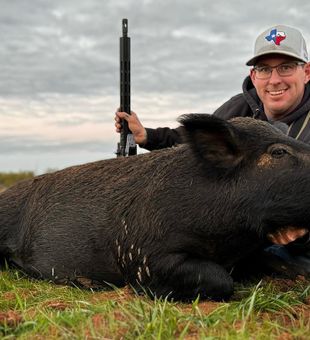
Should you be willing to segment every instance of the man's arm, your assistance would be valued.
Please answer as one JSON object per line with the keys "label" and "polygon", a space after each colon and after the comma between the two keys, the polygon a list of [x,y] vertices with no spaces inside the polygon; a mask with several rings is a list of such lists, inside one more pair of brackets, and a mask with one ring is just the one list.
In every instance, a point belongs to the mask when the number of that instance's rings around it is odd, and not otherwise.
{"label": "man's arm", "polygon": [[[124,112],[116,112],[115,119],[116,132],[120,132],[122,128],[121,123],[121,119],[125,119],[128,123],[129,128],[133,135],[135,142],[141,147],[150,151],[175,146],[182,143],[182,126],[175,129],[167,128],[169,127],[155,129],[145,128],[140,121],[136,113],[131,112],[131,116]],[[228,120],[229,119],[238,116],[247,116],[251,115],[251,110],[245,100],[243,95],[239,94],[231,98],[217,109],[214,113],[214,115],[220,118]]]}
{"label": "man's arm", "polygon": [[126,113],[117,111],[115,117],[115,123],[116,131],[120,132],[122,128],[121,122],[122,118],[128,122],[128,126],[132,133],[135,141],[141,147],[146,149],[150,151],[175,146],[183,142],[181,137],[182,131],[182,126],[175,129],[167,128],[169,127],[155,129],[145,128],[140,121],[136,113],[132,112],[130,116]]}
{"label": "man's arm", "polygon": [[167,127],[154,129],[146,128],[147,136],[147,142],[140,146],[150,151],[176,146],[179,144],[182,144],[182,131],[183,127],[180,126],[180,127],[173,129]]}

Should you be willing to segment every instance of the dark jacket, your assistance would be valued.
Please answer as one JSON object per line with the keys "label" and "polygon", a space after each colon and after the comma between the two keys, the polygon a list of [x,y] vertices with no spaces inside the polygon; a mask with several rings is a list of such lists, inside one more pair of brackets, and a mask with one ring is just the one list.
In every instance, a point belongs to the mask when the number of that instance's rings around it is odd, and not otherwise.
{"label": "dark jacket", "polygon": [[[267,118],[263,110],[263,106],[258,96],[249,76],[244,80],[243,87],[243,92],[233,97],[217,109],[213,114],[216,116],[227,120],[234,117],[253,117],[253,118],[267,121]],[[292,112],[281,118],[281,122],[285,123],[289,126],[288,135],[307,143],[310,144],[310,82],[306,86],[304,96],[299,106]],[[147,128],[147,143],[140,146],[148,150],[155,150],[173,146],[182,143],[181,135],[182,133],[182,126],[175,129],[163,128],[151,129]]]}

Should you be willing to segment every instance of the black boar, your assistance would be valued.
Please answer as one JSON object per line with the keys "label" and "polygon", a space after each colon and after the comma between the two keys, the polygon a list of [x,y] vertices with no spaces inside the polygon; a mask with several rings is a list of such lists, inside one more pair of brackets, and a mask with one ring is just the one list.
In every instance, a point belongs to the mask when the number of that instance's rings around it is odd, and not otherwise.
{"label": "black boar", "polygon": [[81,282],[85,279],[104,285],[122,286],[129,283],[138,291],[143,290],[148,293],[177,300],[189,300],[197,297],[217,299],[227,298],[233,293],[233,281],[229,272],[240,261],[266,246],[267,235],[287,226],[308,229],[310,217],[310,147],[286,136],[268,123],[248,118],[237,118],[228,122],[212,116],[200,114],[183,116],[180,121],[184,126],[188,142],[181,146],[132,157],[100,161],[68,168],[54,173],[42,175],[18,184],[0,195],[0,254],[23,269],[29,275],[59,282]]}

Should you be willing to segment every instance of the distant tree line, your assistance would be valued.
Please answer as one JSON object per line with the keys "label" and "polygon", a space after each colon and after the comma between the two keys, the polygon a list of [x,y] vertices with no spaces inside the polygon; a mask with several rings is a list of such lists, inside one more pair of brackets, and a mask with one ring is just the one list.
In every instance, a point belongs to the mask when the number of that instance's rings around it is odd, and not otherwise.
{"label": "distant tree line", "polygon": [[4,190],[4,189],[9,187],[17,182],[22,180],[27,179],[34,177],[34,172],[30,171],[23,171],[19,172],[0,172],[0,191]]}

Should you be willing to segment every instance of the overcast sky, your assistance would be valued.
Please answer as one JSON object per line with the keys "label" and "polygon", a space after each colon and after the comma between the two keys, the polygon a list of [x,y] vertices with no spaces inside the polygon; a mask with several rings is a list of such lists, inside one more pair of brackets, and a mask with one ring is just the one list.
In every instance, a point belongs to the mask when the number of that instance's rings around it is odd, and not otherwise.
{"label": "overcast sky", "polygon": [[119,137],[114,131],[114,113],[119,104],[119,41],[122,18],[128,18],[131,43],[132,110],[136,111],[144,125],[149,127],[166,126],[177,126],[176,119],[180,114],[192,112],[212,113],[216,108],[233,95],[241,91],[242,82],[249,70],[244,64],[252,56],[254,43],[257,35],[275,24],[286,24],[297,27],[302,31],[309,45],[310,37],[309,19],[310,1],[300,0],[249,1],[205,0],[37,0],[0,0],[0,171],[30,170],[38,174],[51,169],[59,169],[72,165],[100,159],[113,157]]}

